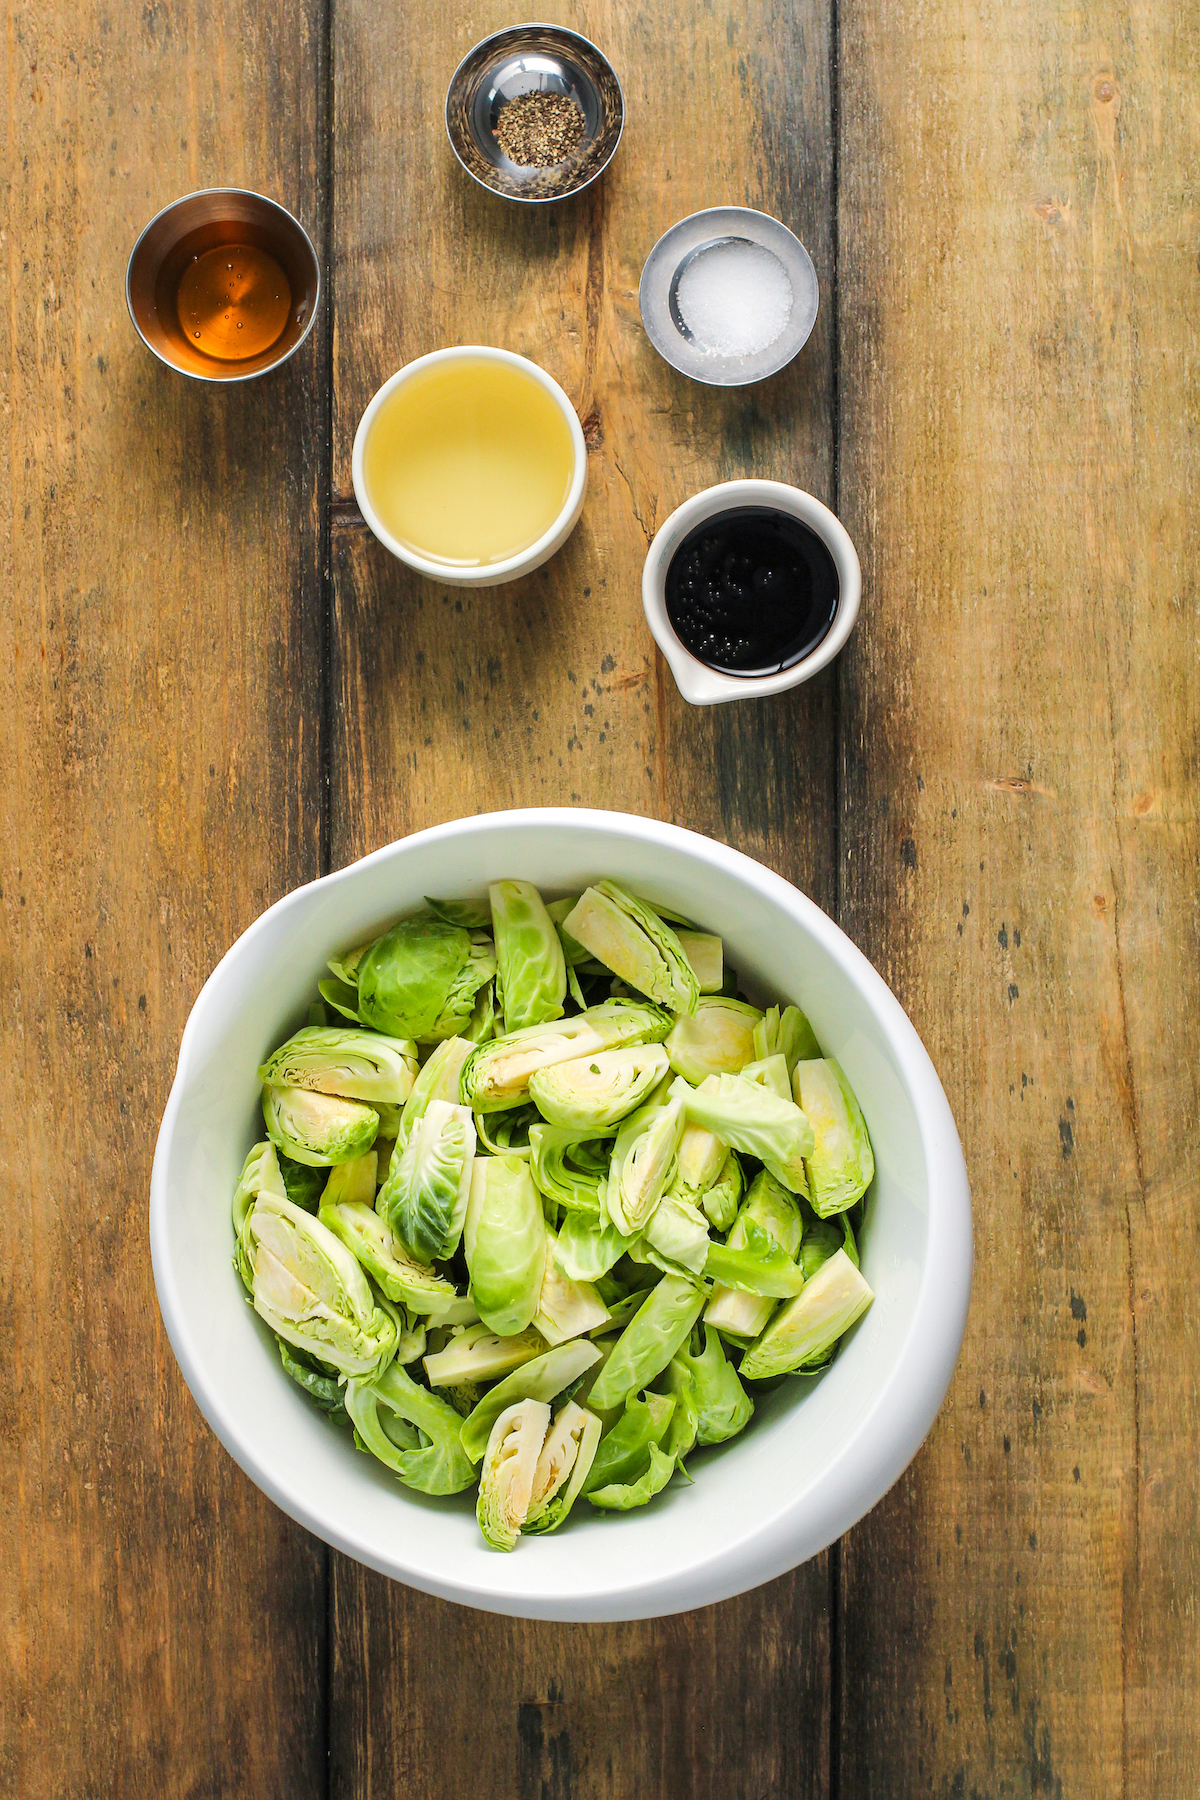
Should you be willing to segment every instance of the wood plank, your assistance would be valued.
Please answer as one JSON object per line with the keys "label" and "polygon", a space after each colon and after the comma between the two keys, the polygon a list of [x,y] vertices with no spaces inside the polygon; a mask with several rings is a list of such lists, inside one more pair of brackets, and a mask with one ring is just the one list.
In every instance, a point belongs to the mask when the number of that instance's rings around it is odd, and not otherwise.
{"label": "wood plank", "polygon": [[204,390],[162,370],[136,340],[122,301],[125,262],[139,228],[170,197],[217,180],[258,186],[291,205],[321,234],[315,143],[322,67],[321,9],[224,2],[181,16],[166,8],[26,7],[9,18],[1,371],[4,384],[3,583],[0,749],[7,801],[0,824],[0,1032],[8,1087],[0,1119],[0,1364],[4,1382],[0,1552],[0,1788],[9,1795],[323,1793],[324,1552],[244,1480],[192,1406],[158,1320],[145,1227],[151,1155],[186,1013],[209,968],[264,905],[317,870],[318,486],[328,475],[320,405],[320,338],[279,377],[226,392]]}
{"label": "wood plank", "polygon": [[[459,57],[483,34],[512,20],[498,3],[474,7],[467,23],[425,0],[389,17],[357,0],[335,11],[335,490],[348,498],[352,432],[374,387],[407,359],[447,342],[491,342],[530,354],[560,379],[586,423],[591,452],[588,506],[568,547],[526,582],[460,596],[406,575],[339,504],[334,531],[332,858],[336,865],[427,823],[506,805],[576,803],[671,817],[759,854],[829,906],[834,902],[833,682],[820,682],[783,701],[694,712],[682,704],[646,630],[640,606],[640,568],[655,525],[690,491],[736,474],[769,473],[831,494],[831,311],[792,370],[746,395],[701,389],[672,374],[642,338],[635,294],[643,258],[669,223],[702,205],[737,200],[780,214],[800,231],[826,284],[831,278],[829,15],[822,0],[796,8],[761,0],[683,18],[669,5],[580,7],[572,21],[609,52],[627,90],[628,130],[617,162],[594,192],[555,209],[520,211],[477,190],[454,165],[441,122],[445,86]],[[334,1558],[331,1791],[361,1798],[402,1788],[415,1796],[456,1795],[470,1788],[505,1795],[818,1795],[827,1792],[828,1566],[825,1558],[738,1602],[672,1621],[585,1630],[498,1620],[425,1599]]]}
{"label": "wood plank", "polygon": [[840,1793],[852,1796],[1192,1793],[1197,1765],[1196,1283],[1195,536],[1188,500],[1196,479],[1195,413],[1197,29],[1167,8],[914,5],[841,14],[842,509],[865,554],[866,612],[844,666],[843,880],[848,927],[899,992],[945,1077],[973,1176],[977,1226],[976,1290],[967,1343],[950,1399],[926,1448],[896,1491],[849,1539],[844,1553]]}

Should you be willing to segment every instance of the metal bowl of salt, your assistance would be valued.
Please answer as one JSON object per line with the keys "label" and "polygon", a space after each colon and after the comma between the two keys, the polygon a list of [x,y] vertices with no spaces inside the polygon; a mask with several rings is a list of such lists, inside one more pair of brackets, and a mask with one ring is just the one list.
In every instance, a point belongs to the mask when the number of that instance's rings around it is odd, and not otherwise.
{"label": "metal bowl of salt", "polygon": [[643,267],[638,300],[644,327],[654,347],[672,367],[693,379],[715,386],[738,386],[757,382],[777,372],[793,359],[810,336],[818,311],[819,291],[815,269],[803,244],[784,224],[768,215],[746,207],[716,207],[692,214],[669,229],[657,242]]}
{"label": "metal bowl of salt", "polygon": [[624,102],[620,82],[604,54],[584,36],[560,26],[530,23],[501,30],[477,44],[461,62],[450,82],[445,105],[446,130],[458,162],[478,183],[507,199],[530,204],[565,199],[590,185],[607,167],[619,145],[624,123]]}

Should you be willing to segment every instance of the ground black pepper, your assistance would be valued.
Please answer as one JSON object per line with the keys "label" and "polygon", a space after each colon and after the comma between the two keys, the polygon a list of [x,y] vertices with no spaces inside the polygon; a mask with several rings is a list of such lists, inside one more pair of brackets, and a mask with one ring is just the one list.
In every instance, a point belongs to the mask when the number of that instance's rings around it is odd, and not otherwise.
{"label": "ground black pepper", "polygon": [[585,122],[582,110],[569,96],[538,91],[520,96],[506,103],[499,114],[494,134],[499,147],[512,163],[524,167],[548,168],[565,162],[577,148],[584,134]]}

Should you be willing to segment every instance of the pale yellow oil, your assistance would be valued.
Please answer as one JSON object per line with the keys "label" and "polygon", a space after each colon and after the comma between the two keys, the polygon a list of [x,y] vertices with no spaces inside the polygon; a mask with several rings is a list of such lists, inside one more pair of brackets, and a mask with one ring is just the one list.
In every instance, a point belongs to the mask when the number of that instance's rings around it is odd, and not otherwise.
{"label": "pale yellow oil", "polygon": [[572,482],[574,451],[569,425],[554,398],[536,379],[515,366],[479,357],[435,363],[399,386],[376,414],[364,448],[364,476],[368,496],[381,522],[397,540],[426,558],[457,567],[483,567],[521,553],[545,534],[562,511]]}

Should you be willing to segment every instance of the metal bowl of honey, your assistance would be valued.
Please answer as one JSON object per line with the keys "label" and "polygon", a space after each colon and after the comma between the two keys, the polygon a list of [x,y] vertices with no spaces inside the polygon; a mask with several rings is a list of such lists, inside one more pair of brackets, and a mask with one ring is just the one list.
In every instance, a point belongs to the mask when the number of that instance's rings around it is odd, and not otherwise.
{"label": "metal bowl of honey", "polygon": [[320,269],[315,249],[303,227],[286,209],[264,196],[246,190],[219,188],[194,193],[169,204],[150,221],[136,242],[127,268],[126,293],[130,316],[145,345],[167,366],[194,379],[213,382],[245,381],[271,371],[297,352],[313,328],[320,295]]}
{"label": "metal bowl of honey", "polygon": [[586,38],[562,26],[529,23],[507,28],[481,41],[463,59],[450,82],[445,105],[446,128],[454,153],[467,173],[492,192],[518,202],[543,203],[567,198],[592,184],[607,167],[619,145],[624,123],[624,101],[620,82],[604,54]]}

